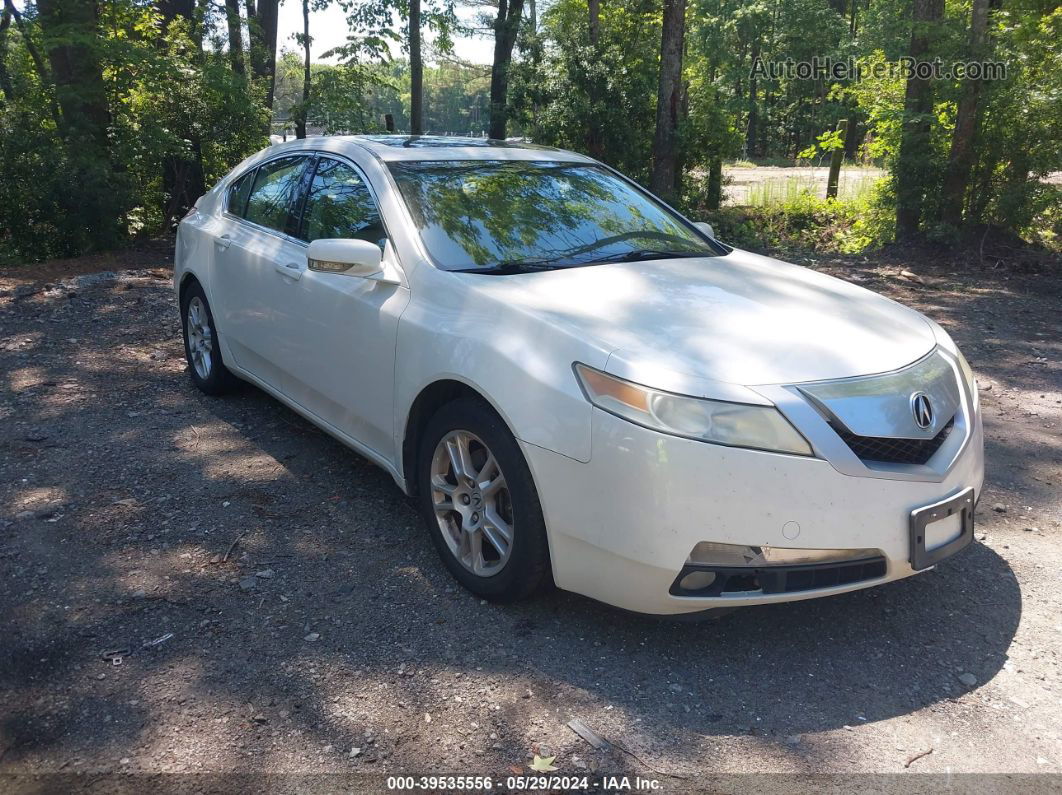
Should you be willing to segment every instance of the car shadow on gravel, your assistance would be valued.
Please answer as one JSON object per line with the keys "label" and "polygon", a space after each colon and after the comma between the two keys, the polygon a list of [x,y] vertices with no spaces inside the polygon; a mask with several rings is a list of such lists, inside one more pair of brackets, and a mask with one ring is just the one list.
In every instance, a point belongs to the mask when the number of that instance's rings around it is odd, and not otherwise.
{"label": "car shadow on gravel", "polygon": [[[506,678],[563,684],[565,692],[612,704],[641,721],[640,731],[663,737],[746,734],[770,737],[825,731],[909,713],[974,689],[958,677],[971,674],[979,684],[991,679],[1003,665],[1021,616],[1021,592],[1008,564],[991,549],[978,543],[928,573],[876,588],[823,599],[743,609],[715,621],[689,622],[631,614],[559,590],[520,605],[483,605],[456,586],[436,556],[413,507],[384,472],[363,461],[259,391],[250,388],[236,403],[209,402],[210,411],[226,422],[245,422],[244,402],[262,415],[284,413],[303,450],[293,458],[288,435],[255,436],[254,443],[272,459],[285,459],[293,484],[317,481],[322,470],[342,473],[323,482],[324,493],[335,491],[332,523],[353,529],[354,550],[367,541],[377,557],[349,553],[346,574],[320,590],[307,590],[304,597],[325,600],[343,615],[356,603],[375,605],[372,615],[357,611],[359,641],[348,645],[337,639],[327,645],[341,668],[366,668],[385,678],[405,662],[443,668],[474,668]],[[407,681],[400,690],[411,709],[417,702],[421,682]],[[342,560],[344,539],[332,536],[316,540]],[[291,549],[290,528],[273,527],[281,532],[268,543]],[[555,705],[576,714],[566,696]],[[361,514],[374,511],[378,519],[368,525]],[[436,700],[426,691],[420,698],[428,706]],[[516,708],[512,726],[521,726]]]}
{"label": "car shadow on gravel", "polygon": [[[234,766],[277,751],[277,742],[305,749],[362,747],[359,766],[386,760],[419,771],[450,752],[448,735],[461,740],[471,717],[498,737],[479,748],[483,765],[521,763],[529,741],[528,714],[545,706],[561,724],[593,708],[601,718],[598,730],[648,754],[665,747],[670,757],[696,763],[702,738],[742,734],[771,741],[904,715],[955,697],[992,678],[1004,664],[1022,613],[1022,594],[1006,560],[979,543],[921,576],[829,599],[744,609],[715,622],[683,623],[628,614],[561,591],[510,607],[483,604],[457,587],[437,558],[416,512],[388,476],[255,388],[218,401],[196,393],[180,363],[175,309],[164,287],[150,287],[91,296],[85,318],[74,305],[69,320],[92,330],[75,345],[36,337],[26,356],[2,353],[17,419],[2,430],[9,477],[1,492],[5,535],[0,546],[0,756],[5,761],[39,759],[50,753],[111,764],[128,755],[176,756],[191,737],[202,756]],[[37,493],[53,495],[28,516],[7,509]],[[60,400],[67,382],[81,383],[86,399]],[[103,651],[128,650],[119,666],[100,659]],[[989,457],[1020,454],[995,440]],[[472,682],[473,704],[456,687]]]}

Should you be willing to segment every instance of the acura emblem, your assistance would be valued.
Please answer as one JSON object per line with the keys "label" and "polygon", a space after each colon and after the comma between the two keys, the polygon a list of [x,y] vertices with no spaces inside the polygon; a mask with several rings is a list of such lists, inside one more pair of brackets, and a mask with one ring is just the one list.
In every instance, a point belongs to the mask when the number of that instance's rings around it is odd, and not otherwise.
{"label": "acura emblem", "polygon": [[922,430],[928,430],[933,423],[934,417],[933,408],[929,398],[924,392],[916,392],[911,397],[911,405],[913,416],[918,427]]}

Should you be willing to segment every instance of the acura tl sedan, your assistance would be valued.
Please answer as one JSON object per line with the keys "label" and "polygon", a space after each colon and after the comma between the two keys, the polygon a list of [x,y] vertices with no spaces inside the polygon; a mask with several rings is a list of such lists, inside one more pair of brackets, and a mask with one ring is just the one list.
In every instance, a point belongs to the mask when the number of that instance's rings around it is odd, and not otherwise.
{"label": "acura tl sedan", "polygon": [[374,136],[314,138],[273,146],[247,159],[202,198],[178,227],[175,278],[191,379],[205,394],[222,395],[242,380],[251,382],[390,473],[402,490],[415,498],[437,550],[453,576],[478,596],[501,601],[524,598],[550,583],[638,613],[682,614],[832,595],[896,580],[927,569],[972,542],[974,506],[983,482],[983,435],[973,372],[947,333],[927,317],[855,285],[719,243],[708,224],[692,222],[616,171],[580,154],[530,145],[457,138]]}

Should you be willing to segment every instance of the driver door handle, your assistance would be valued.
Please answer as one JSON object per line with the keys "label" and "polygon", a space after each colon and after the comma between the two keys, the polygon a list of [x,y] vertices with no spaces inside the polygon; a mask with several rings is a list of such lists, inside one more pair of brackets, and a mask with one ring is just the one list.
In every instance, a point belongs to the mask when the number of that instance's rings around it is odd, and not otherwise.
{"label": "driver door handle", "polygon": [[225,250],[232,244],[232,239],[230,235],[226,234],[219,237],[215,238],[215,245],[221,250]]}
{"label": "driver door handle", "polygon": [[297,263],[289,263],[285,265],[276,264],[275,267],[276,272],[281,274],[285,277],[297,281],[301,279],[303,272]]}

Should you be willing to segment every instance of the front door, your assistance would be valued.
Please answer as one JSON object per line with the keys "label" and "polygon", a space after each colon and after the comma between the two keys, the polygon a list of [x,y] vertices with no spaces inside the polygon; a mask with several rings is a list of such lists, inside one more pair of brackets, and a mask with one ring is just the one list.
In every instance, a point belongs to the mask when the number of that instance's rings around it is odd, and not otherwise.
{"label": "front door", "polygon": [[[288,394],[309,411],[389,461],[395,461],[393,390],[398,321],[409,300],[409,289],[364,278],[306,269],[292,292],[284,364],[288,372]],[[359,238],[381,245],[386,259],[394,256],[375,200],[361,172],[352,164],[321,155],[310,178],[297,235],[304,242],[325,238]]]}

